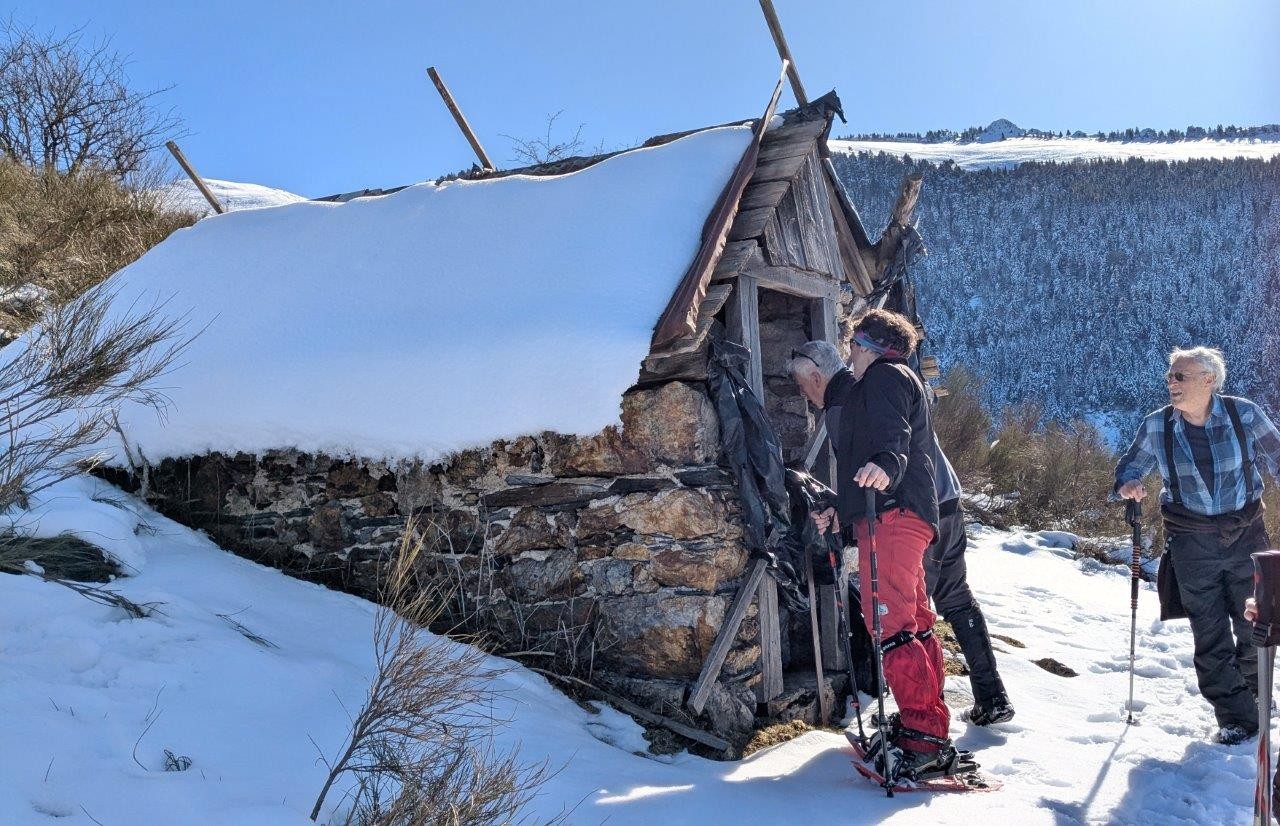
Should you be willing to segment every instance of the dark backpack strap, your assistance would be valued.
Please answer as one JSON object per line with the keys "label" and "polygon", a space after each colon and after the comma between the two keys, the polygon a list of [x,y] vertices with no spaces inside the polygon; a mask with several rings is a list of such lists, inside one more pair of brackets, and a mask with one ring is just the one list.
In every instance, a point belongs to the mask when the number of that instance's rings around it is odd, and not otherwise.
{"label": "dark backpack strap", "polygon": [[1224,396],[1222,398],[1233,426],[1234,431],[1240,447],[1242,459],[1242,472],[1244,473],[1245,487],[1247,494],[1247,504],[1255,499],[1253,458],[1250,453],[1247,439],[1234,397]]}
{"label": "dark backpack strap", "polygon": [[1182,505],[1179,475],[1174,463],[1173,452],[1173,407],[1171,405],[1164,408],[1163,442],[1167,477],[1166,481],[1173,504]]}

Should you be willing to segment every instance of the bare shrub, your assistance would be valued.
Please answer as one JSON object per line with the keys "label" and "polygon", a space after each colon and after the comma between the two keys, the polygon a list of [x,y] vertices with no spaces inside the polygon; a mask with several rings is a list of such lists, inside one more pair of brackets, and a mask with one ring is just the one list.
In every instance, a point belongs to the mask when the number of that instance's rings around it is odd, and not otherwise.
{"label": "bare shrub", "polygon": [[1020,405],[1007,410],[988,458],[987,469],[993,493],[1016,494],[1003,513],[1015,521],[1025,524],[1065,527],[1082,532],[1124,532],[1123,508],[1106,503],[1113,485],[1116,457],[1095,427],[1082,420],[1066,422],[1043,422],[1041,410],[1033,405]]}
{"label": "bare shrub", "polygon": [[191,340],[182,336],[185,319],[168,316],[161,305],[113,313],[114,293],[100,286],[63,305],[53,308],[29,331],[23,341],[5,350],[0,358],[0,429],[9,439],[0,454],[0,510],[22,501],[24,497],[86,470],[100,459],[88,451],[112,429],[116,411],[125,403],[137,403],[163,412],[167,401],[154,385],[170,368]]}
{"label": "bare shrub", "polygon": [[553,137],[555,123],[563,111],[548,115],[545,136],[529,139],[523,139],[504,134],[502,136],[511,142],[515,161],[527,165],[535,165],[557,161],[576,155],[584,149],[581,134],[585,124],[579,124],[572,136],[560,139]]}
{"label": "bare shrub", "polygon": [[351,730],[336,759],[324,762],[330,770],[310,815],[317,819],[334,784],[348,773],[356,778],[347,822],[375,826],[488,824],[513,821],[549,775],[546,765],[522,766],[515,753],[496,754],[489,735],[497,722],[485,710],[493,698],[490,683],[499,673],[485,666],[484,653],[424,631],[438,617],[447,597],[417,574],[422,542],[410,529],[384,573],[374,629],[375,673],[364,704],[353,717]]}
{"label": "bare shrub", "polygon": [[955,366],[947,372],[942,382],[949,394],[939,399],[933,414],[933,423],[941,446],[958,474],[969,480],[982,470],[987,458],[992,422],[981,399],[983,380],[962,366]]}
{"label": "bare shrub", "polygon": [[0,154],[21,165],[73,175],[83,170],[98,170],[120,178],[147,173],[151,153],[180,129],[180,120],[171,112],[155,109],[156,98],[164,89],[141,92],[131,89],[126,73],[126,58],[111,49],[110,41],[87,42],[80,30],[63,35],[40,33],[11,19],[0,24]]}

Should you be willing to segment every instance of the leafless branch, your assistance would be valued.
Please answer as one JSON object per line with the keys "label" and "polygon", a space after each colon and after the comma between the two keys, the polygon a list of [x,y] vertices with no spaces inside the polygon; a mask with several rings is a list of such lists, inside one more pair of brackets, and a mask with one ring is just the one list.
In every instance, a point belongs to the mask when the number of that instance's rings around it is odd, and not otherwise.
{"label": "leafless branch", "polygon": [[310,816],[317,820],[332,787],[344,775],[353,775],[356,783],[348,822],[377,826],[400,824],[481,824],[512,821],[550,774],[545,764],[523,767],[514,753],[496,755],[491,744],[492,715],[484,711],[493,697],[492,682],[499,672],[486,665],[484,653],[424,631],[439,616],[449,596],[430,586],[417,573],[422,540],[410,529],[383,574],[379,608],[374,623],[375,673],[362,707],[354,716],[350,731],[336,758],[325,762],[330,769]]}

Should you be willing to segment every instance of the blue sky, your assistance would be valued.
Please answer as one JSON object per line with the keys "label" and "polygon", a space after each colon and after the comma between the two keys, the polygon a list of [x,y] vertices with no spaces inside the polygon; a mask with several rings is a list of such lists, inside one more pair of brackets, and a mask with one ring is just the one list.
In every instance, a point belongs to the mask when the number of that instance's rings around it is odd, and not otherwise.
{"label": "blue sky", "polygon": [[[201,173],[210,177],[264,183],[310,196],[419,181],[467,166],[475,159],[424,75],[427,65],[437,65],[497,165],[513,165],[511,136],[530,139],[545,132],[548,115],[562,110],[554,136],[567,138],[580,125],[586,146],[619,149],[655,135],[758,114],[777,74],[777,57],[756,0],[445,2],[231,0],[159,3],[149,0],[17,0],[13,14],[21,22],[59,31],[82,25],[90,36],[110,35],[117,49],[132,56],[130,75],[139,87],[174,86],[161,98],[183,118],[190,133],[181,144]],[[810,96],[837,88],[850,121],[836,132],[917,131],[984,124],[1000,116],[1044,130],[1280,123],[1280,5],[1271,0],[926,0],[774,0]]]}

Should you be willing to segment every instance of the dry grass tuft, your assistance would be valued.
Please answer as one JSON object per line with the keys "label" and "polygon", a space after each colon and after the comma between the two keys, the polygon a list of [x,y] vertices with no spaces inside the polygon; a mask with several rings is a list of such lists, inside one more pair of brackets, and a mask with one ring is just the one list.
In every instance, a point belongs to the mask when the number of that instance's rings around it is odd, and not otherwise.
{"label": "dry grass tuft", "polygon": [[121,574],[120,567],[98,547],[77,537],[67,534],[49,538],[34,538],[10,535],[0,535],[0,571],[15,573],[29,572],[26,566],[27,561],[35,563],[50,577],[87,582],[107,583]]}
{"label": "dry grass tuft", "polygon": [[793,720],[787,722],[775,724],[756,731],[752,737],[742,750],[742,756],[745,757],[757,751],[792,740],[809,731],[814,730],[812,726],[801,720]]}

